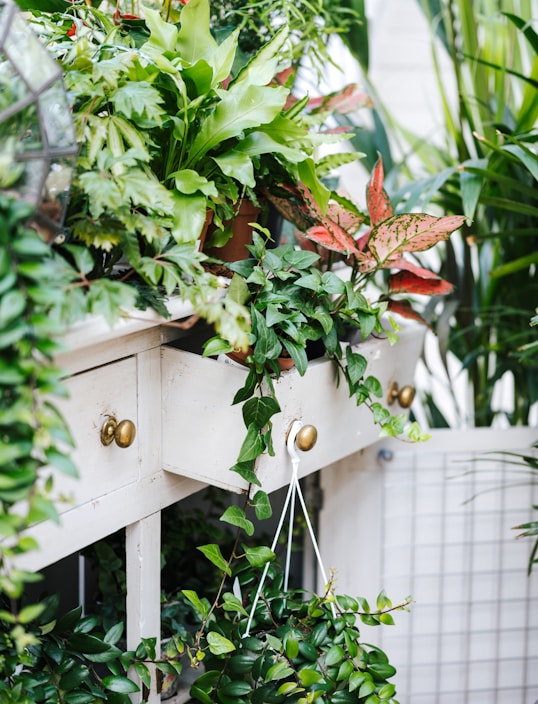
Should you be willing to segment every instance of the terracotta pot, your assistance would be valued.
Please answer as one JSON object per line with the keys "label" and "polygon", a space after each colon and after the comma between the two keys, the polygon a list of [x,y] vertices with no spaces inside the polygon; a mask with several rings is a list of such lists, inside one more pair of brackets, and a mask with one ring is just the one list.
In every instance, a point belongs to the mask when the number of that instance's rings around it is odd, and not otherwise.
{"label": "terracotta pot", "polygon": [[241,203],[239,208],[235,216],[231,221],[232,235],[226,244],[221,247],[213,247],[205,250],[206,254],[220,259],[227,262],[232,262],[250,258],[249,253],[245,246],[252,243],[252,228],[249,223],[256,222],[261,208],[254,205],[251,201],[244,199]]}
{"label": "terracotta pot", "polygon": [[[243,366],[248,366],[246,362],[246,358],[252,353],[252,348],[245,351],[239,350],[235,350],[225,355],[234,362]],[[282,371],[285,371],[291,369],[295,366],[292,357],[278,357],[278,363]]]}
{"label": "terracotta pot", "polygon": [[203,250],[205,241],[209,227],[212,222],[213,218],[213,210],[207,208],[205,221],[198,239],[199,243],[198,250],[201,251]]}

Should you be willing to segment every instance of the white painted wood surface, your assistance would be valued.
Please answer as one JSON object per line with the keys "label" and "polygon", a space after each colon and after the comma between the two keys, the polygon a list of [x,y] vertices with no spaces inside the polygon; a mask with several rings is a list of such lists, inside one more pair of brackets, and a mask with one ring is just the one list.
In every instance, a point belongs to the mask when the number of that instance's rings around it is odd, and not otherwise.
{"label": "white painted wood surface", "polygon": [[79,477],[75,478],[55,473],[54,492],[57,496],[63,495],[68,500],[56,502],[61,513],[112,492],[137,480],[139,473],[138,464],[140,433],[136,435],[134,442],[129,448],[119,448],[115,442],[105,447],[100,441],[100,430],[110,416],[120,421],[128,418],[139,429],[137,394],[137,362],[135,356],[73,376],[65,382],[70,397],[55,403],[66,420],[76,444],[72,457],[79,471]]}
{"label": "white painted wood surface", "polygon": [[[159,511],[126,527],[126,566],[127,592],[126,609],[128,617],[127,647],[132,650],[136,649],[142,638],[157,638],[156,652],[160,653],[160,580],[161,558],[161,519]],[[161,700],[157,691],[155,668],[151,668],[152,685],[147,700],[147,704],[155,704]],[[132,695],[133,704],[140,701],[140,695]],[[136,680],[136,672],[129,675]]]}
{"label": "white painted wood surface", "polygon": [[[246,432],[242,417],[241,405],[231,406],[234,394],[244,384],[247,370],[166,346],[162,350],[162,373],[163,433],[162,456],[164,469],[234,491],[244,491],[248,485],[237,474],[225,470],[234,465]],[[302,453],[299,474],[304,476],[338,460],[376,441],[380,430],[373,422],[371,412],[364,406],[357,407],[354,399],[350,399],[346,381],[341,379],[338,388],[335,383],[335,370],[330,360],[313,360],[302,378],[295,369],[283,373],[275,383],[276,395],[282,410],[273,419],[273,441],[276,457],[262,456],[257,463],[257,475],[264,490],[270,492],[288,484],[291,473],[291,463],[285,447],[288,430],[295,419],[315,426],[318,431],[318,441],[312,450]],[[391,346],[387,339],[371,339],[359,345],[358,350],[368,361],[367,375],[374,375],[381,381],[385,399],[392,383],[397,382],[400,387],[413,383],[414,369],[422,348],[423,328],[413,325],[403,330],[397,345]],[[402,412],[397,403],[393,407],[393,412]]]}

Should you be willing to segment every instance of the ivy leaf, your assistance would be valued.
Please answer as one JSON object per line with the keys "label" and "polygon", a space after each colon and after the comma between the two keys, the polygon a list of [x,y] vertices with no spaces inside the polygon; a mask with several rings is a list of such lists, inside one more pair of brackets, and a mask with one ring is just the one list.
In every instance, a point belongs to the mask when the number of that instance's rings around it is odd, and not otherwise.
{"label": "ivy leaf", "polygon": [[356,352],[349,346],[346,349],[346,373],[352,386],[355,387],[361,380],[367,368],[367,361],[364,356]]}
{"label": "ivy leaf", "polygon": [[[285,257],[285,263],[295,269],[301,270],[305,270],[316,264],[320,259],[320,254],[303,249],[295,250],[296,249],[286,252]],[[334,274],[332,275],[341,282],[341,280]],[[324,278],[325,274],[321,277]]]}
{"label": "ivy leaf", "polygon": [[282,341],[294,364],[300,376],[304,376],[308,367],[308,357],[304,345],[289,339],[283,339]]}
{"label": "ivy leaf", "polygon": [[256,337],[256,343],[254,351],[254,359],[258,364],[263,364],[268,360],[277,358],[281,352],[282,347],[274,330],[268,327],[262,314],[255,308],[251,305],[251,311],[253,330]]}
{"label": "ivy leaf", "polygon": [[244,479],[247,483],[256,485],[257,486],[261,486],[261,482],[256,475],[254,467],[254,459],[246,462],[239,462],[234,465],[230,470],[235,472]]}
{"label": "ivy leaf", "polygon": [[255,568],[262,568],[265,564],[274,560],[276,556],[274,552],[270,550],[267,546],[262,546],[254,547],[242,546],[245,552],[245,556],[250,565]]}
{"label": "ivy leaf", "polygon": [[345,289],[345,284],[342,279],[338,276],[332,271],[325,271],[322,275],[322,282],[323,288],[326,293],[331,294],[340,295],[344,293]]}
{"label": "ivy leaf", "polygon": [[238,613],[248,617],[248,613],[243,606],[239,598],[232,593],[227,592],[223,594],[223,610]]}
{"label": "ivy leaf", "polygon": [[236,649],[235,645],[229,640],[217,632],[211,631],[207,633],[207,640],[210,652],[214,655],[220,655],[232,652]]}
{"label": "ivy leaf", "polygon": [[239,452],[238,463],[241,463],[254,460],[263,452],[265,448],[263,440],[260,436],[259,429],[254,425],[252,424],[248,426],[247,435]]}
{"label": "ivy leaf", "polygon": [[131,680],[126,677],[115,675],[104,677],[102,681],[104,687],[108,690],[112,692],[123,694],[135,693],[140,691],[140,688]]}
{"label": "ivy leaf", "polygon": [[202,600],[194,590],[182,590],[182,593],[185,597],[191,604],[199,615],[203,619],[207,618],[210,608],[209,602],[206,599]]}
{"label": "ivy leaf", "polygon": [[372,376],[368,376],[364,381],[364,385],[367,389],[371,395],[375,396],[378,398],[383,398],[383,389],[381,384],[377,378]]}
{"label": "ivy leaf", "polygon": [[233,351],[233,347],[230,343],[219,336],[214,336],[205,342],[203,346],[203,357],[208,357],[217,356],[221,354],[226,354]]}
{"label": "ivy leaf", "polygon": [[205,545],[199,546],[196,548],[205,555],[218,569],[223,571],[229,576],[231,576],[231,569],[222,554],[220,548],[217,544],[209,544]]}
{"label": "ivy leaf", "polygon": [[252,398],[246,401],[243,406],[242,411],[244,421],[247,428],[252,425],[258,429],[262,429],[269,421],[273,415],[280,412],[280,407],[276,399],[266,396]]}
{"label": "ivy leaf", "polygon": [[222,515],[219,520],[243,529],[248,536],[252,536],[254,532],[254,526],[252,522],[246,518],[246,515],[243,509],[233,504],[232,506],[228,507]]}
{"label": "ivy leaf", "polygon": [[272,510],[270,501],[268,496],[265,492],[260,490],[256,492],[252,500],[256,515],[259,520],[264,520],[270,518],[272,514]]}

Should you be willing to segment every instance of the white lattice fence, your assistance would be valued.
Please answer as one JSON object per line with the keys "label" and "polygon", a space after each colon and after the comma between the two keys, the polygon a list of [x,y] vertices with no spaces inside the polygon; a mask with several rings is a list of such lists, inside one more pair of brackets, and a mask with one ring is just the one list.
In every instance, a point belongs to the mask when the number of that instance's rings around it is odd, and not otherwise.
{"label": "white lattice fence", "polygon": [[411,594],[416,602],[410,614],[396,614],[396,627],[374,629],[363,627],[364,639],[381,644],[399,670],[396,680],[401,704],[534,704],[538,699],[538,570],[529,579],[525,573],[532,542],[515,540],[513,526],[532,518],[531,505],[538,503],[538,492],[505,463],[483,453],[495,450],[527,449],[538,436],[538,431],[523,429],[496,431],[487,429],[469,432],[436,431],[428,443],[414,447],[397,442],[384,442],[321,471],[324,505],[320,519],[320,541],[326,564],[337,568],[339,591],[373,599],[382,587],[395,601]]}

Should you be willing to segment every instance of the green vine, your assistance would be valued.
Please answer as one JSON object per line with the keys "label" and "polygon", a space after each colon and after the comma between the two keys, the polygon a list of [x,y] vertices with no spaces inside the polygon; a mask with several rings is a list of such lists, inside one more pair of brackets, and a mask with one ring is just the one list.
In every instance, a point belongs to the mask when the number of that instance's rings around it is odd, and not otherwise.
{"label": "green vine", "polygon": [[[33,212],[26,203],[0,195],[0,464],[2,468],[0,481],[0,700],[6,704],[36,704],[42,702],[64,704],[82,704],[95,701],[128,702],[127,692],[139,691],[137,685],[125,676],[128,667],[138,658],[138,668],[149,672],[143,662],[145,658],[156,658],[149,642],[136,653],[124,653],[116,646],[124,626],[119,624],[105,632],[100,631],[97,618],[83,618],[79,609],[57,618],[58,601],[54,598],[30,604],[25,596],[25,585],[40,580],[40,575],[17,568],[17,556],[40,547],[26,532],[30,526],[44,520],[60,521],[53,498],[55,471],[76,476],[77,471],[69,455],[73,443],[64,420],[54,405],[54,398],[66,396],[62,371],[54,365],[53,358],[62,348],[57,340],[65,328],[63,315],[70,312],[69,297],[82,289],[76,270],[44,243],[38,233],[23,224]],[[99,674],[95,663],[108,663],[110,672],[106,675]]]}

